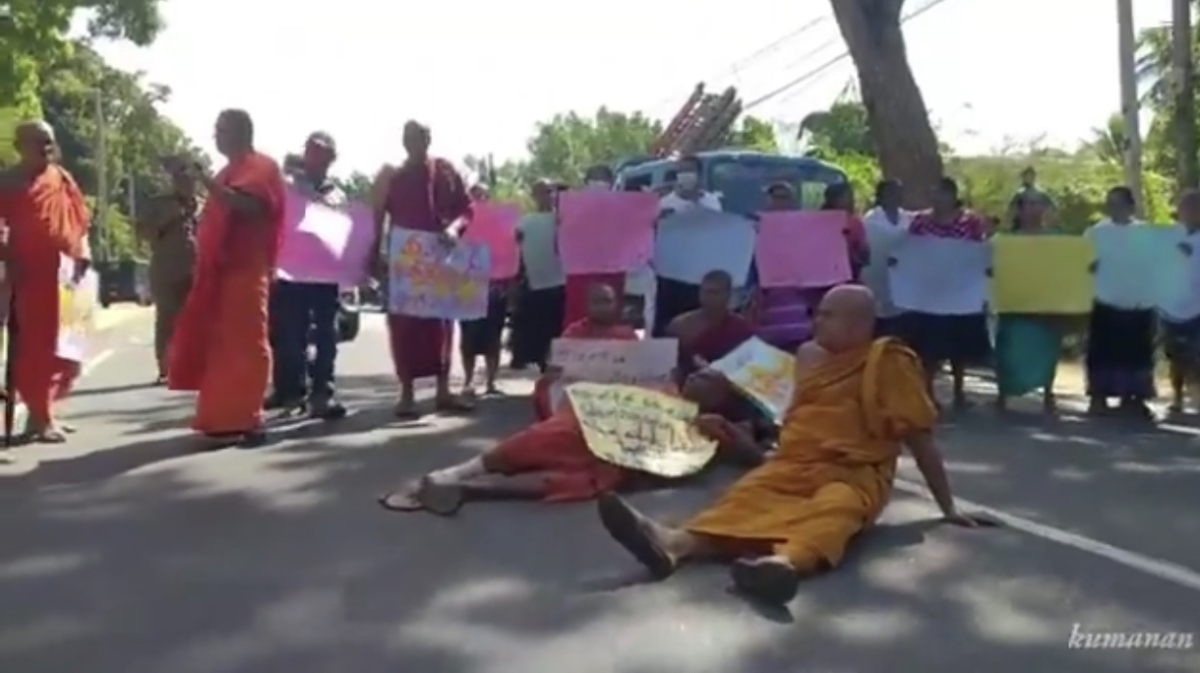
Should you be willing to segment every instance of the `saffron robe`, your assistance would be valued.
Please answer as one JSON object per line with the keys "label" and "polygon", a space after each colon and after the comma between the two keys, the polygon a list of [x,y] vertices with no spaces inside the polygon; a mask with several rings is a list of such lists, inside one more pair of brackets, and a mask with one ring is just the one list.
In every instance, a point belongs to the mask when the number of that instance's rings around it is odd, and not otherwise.
{"label": "saffron robe", "polygon": [[[637,331],[625,324],[601,325],[596,325],[586,318],[573,323],[564,330],[562,338],[597,340],[638,340]],[[550,391],[555,379],[542,374],[535,382],[532,398],[535,417],[539,421],[549,419],[553,414]]]}

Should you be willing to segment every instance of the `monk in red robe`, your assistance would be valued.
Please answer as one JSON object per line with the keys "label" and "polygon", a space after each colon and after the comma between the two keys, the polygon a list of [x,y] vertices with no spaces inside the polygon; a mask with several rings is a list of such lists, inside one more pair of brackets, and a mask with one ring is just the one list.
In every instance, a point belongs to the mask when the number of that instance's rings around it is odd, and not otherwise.
{"label": "monk in red robe", "polygon": [[[608,285],[613,289],[619,299],[623,304],[626,278],[626,272],[616,273],[574,274],[566,276],[565,291],[566,295],[563,325],[565,329],[577,321],[586,317],[588,308],[588,288],[597,283]],[[615,177],[611,168],[603,164],[596,164],[585,171],[585,189],[606,191],[613,188]]]}
{"label": "monk in red robe", "polygon": [[56,422],[52,404],[69,390],[79,370],[78,363],[57,357],[59,317],[59,270],[63,255],[74,261],[73,280],[78,283],[90,264],[90,253],[87,239],[89,220],[81,191],[67,171],[56,163],[58,152],[52,128],[43,122],[20,124],[15,135],[15,145],[21,161],[0,176],[0,219],[4,220],[9,231],[7,272],[13,285],[13,299],[10,318],[16,323],[14,385],[16,394],[28,408],[28,425],[23,440],[50,443],[63,443],[68,428]]}
{"label": "monk in red robe", "polygon": [[[565,400],[552,416],[508,437],[480,456],[451,467],[433,472],[418,480],[402,484],[398,490],[381,497],[379,501],[384,508],[399,511],[427,510],[440,515],[452,515],[468,500],[517,499],[562,502],[586,500],[606,492],[657,486],[663,483],[661,478],[610,464],[596,457],[588,448],[579,422],[569,402]],[[694,424],[702,433],[718,442],[717,460],[743,465],[759,465],[769,449],[769,435],[762,433],[762,428],[749,422],[738,422],[710,411],[727,406],[727,386],[718,374],[706,371],[691,376],[680,390],[671,385],[666,392],[697,403],[701,411]]]}
{"label": "monk in red robe", "polygon": [[169,349],[168,384],[171,390],[198,391],[193,428],[221,445],[239,441],[245,446],[260,445],[266,438],[262,428],[261,405],[269,381],[271,358],[268,336],[268,296],[283,231],[286,194],[283,175],[276,161],[254,150],[252,118],[244,110],[225,110],[216,118],[215,137],[218,150],[229,162],[212,178],[196,167],[195,173],[208,192],[197,229],[197,252],[192,289],[177,320]]}
{"label": "monk in red robe", "polygon": [[[621,314],[620,301],[612,287],[604,284],[595,284],[589,289],[588,316],[568,326],[561,338],[591,340],[638,340],[639,336],[633,328],[620,322]],[[561,368],[551,365],[545,374],[539,377],[535,383],[532,397],[536,420],[547,420],[554,412],[550,392],[554,383],[561,375]]]}
{"label": "monk in red robe", "polygon": [[712,271],[704,276],[700,285],[700,307],[678,316],[669,323],[666,329],[666,336],[678,338],[679,342],[679,376],[685,377],[692,372],[722,358],[756,334],[754,324],[731,310],[732,278],[723,271]]}
{"label": "monk in red robe", "polygon": [[[407,156],[406,162],[394,170],[386,169],[377,182],[381,184],[375,206],[376,231],[379,238],[373,250],[379,250],[387,220],[391,227],[438,233],[447,247],[454,245],[453,229],[470,215],[471,200],[462,178],[449,161],[428,155],[431,138],[429,129],[413,120],[405,124],[403,140]],[[418,415],[415,408],[414,383],[418,378],[436,377],[435,409],[444,412],[469,411],[471,407],[453,395],[449,385],[453,323],[447,320],[389,314],[388,323],[393,361],[401,389],[395,413],[400,418],[414,418]]]}

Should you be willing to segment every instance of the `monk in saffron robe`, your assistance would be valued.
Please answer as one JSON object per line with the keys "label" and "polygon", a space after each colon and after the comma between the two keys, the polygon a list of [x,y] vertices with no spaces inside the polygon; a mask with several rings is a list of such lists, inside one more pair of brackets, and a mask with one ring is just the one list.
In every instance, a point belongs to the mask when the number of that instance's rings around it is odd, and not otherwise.
{"label": "monk in saffron robe", "polygon": [[62,255],[74,261],[73,280],[78,283],[90,264],[90,252],[87,240],[89,221],[81,191],[69,173],[55,162],[58,152],[52,128],[43,122],[32,122],[19,125],[15,135],[15,145],[21,161],[0,177],[0,215],[9,229],[7,272],[13,285],[13,303],[10,316],[16,324],[14,385],[16,394],[28,408],[28,424],[23,439],[36,442],[62,443],[69,429],[55,421],[52,404],[66,394],[78,373],[78,363],[57,357],[60,306],[59,270]]}
{"label": "monk in saffron robe", "polygon": [[679,339],[679,376],[685,377],[695,370],[722,358],[756,334],[755,324],[730,310],[732,279],[725,271],[712,271],[704,276],[700,285],[700,307],[676,317],[667,326],[665,335]]}
{"label": "monk in saffron robe", "polygon": [[731,575],[736,588],[761,601],[782,606],[794,597],[801,577],[839,564],[849,541],[875,521],[889,498],[901,447],[907,445],[947,522],[971,527],[980,522],[956,511],[940,454],[931,440],[936,415],[917,356],[897,341],[886,338],[873,341],[874,299],[866,287],[846,285],[831,290],[821,303],[816,320],[815,343],[802,345],[794,399],[785,417],[777,451],[731,487],[711,505],[678,529],[651,521],[616,495],[603,495],[597,503],[600,520],[612,537],[661,580],[683,563],[702,559],[732,562]]}
{"label": "monk in saffron robe", "polygon": [[[588,288],[597,283],[610,285],[623,304],[627,273],[615,273],[570,274],[566,277],[565,288],[565,302],[563,324],[564,329],[587,316]],[[596,164],[587,169],[585,173],[585,189],[605,191],[613,189],[615,178],[612,168],[603,164]]]}
{"label": "monk in saffron robe", "polygon": [[[386,509],[401,511],[427,510],[440,515],[455,514],[466,500],[517,499],[562,502],[586,500],[615,489],[631,489],[660,485],[662,478],[610,464],[597,457],[589,450],[579,421],[569,401],[565,399],[550,418],[537,422],[503,440],[482,455],[454,466],[433,472],[380,498],[379,502]],[[694,423],[701,433],[718,442],[717,460],[742,465],[758,465],[769,448],[769,436],[759,434],[757,427],[712,414],[712,410],[726,406],[727,387],[720,376],[711,372],[699,372],[688,379],[681,389],[670,386],[662,391],[697,403],[701,413]]]}
{"label": "monk in saffron robe", "polygon": [[[588,316],[568,326],[561,338],[588,340],[638,340],[639,336],[633,328],[620,322],[621,314],[620,300],[611,286],[603,284],[593,284],[589,290]],[[550,394],[551,388],[561,375],[562,369],[552,364],[545,373],[536,380],[532,396],[535,418],[540,421],[548,419],[554,413]]]}
{"label": "monk in saffron robe", "polygon": [[[407,156],[405,163],[394,169],[385,168],[377,182],[381,183],[375,209],[377,240],[372,250],[379,250],[383,240],[385,222],[390,222],[390,227],[437,233],[447,248],[454,245],[453,228],[470,215],[471,200],[461,176],[449,161],[428,155],[431,136],[429,128],[410,120],[404,127],[403,141]],[[436,381],[435,408],[443,412],[470,411],[470,406],[452,395],[449,384],[453,323],[448,320],[389,314],[388,321],[392,356],[401,389],[395,413],[400,418],[416,418],[414,381],[419,378],[434,377]]]}
{"label": "monk in saffron robe", "polygon": [[245,446],[259,445],[266,439],[262,426],[262,401],[270,379],[271,357],[268,335],[268,298],[284,225],[286,195],[284,178],[277,162],[254,149],[252,119],[242,110],[225,110],[217,118],[215,130],[216,147],[229,163],[213,177],[208,177],[198,168],[194,169],[208,193],[197,229],[197,250],[193,286],[178,317],[168,353],[168,385],[171,390],[198,391],[193,428],[218,443],[240,442]]}

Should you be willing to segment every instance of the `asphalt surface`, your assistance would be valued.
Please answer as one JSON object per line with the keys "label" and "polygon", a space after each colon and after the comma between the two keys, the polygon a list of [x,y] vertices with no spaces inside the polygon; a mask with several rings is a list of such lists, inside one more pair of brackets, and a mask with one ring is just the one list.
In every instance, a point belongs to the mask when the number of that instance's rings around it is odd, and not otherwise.
{"label": "asphalt surface", "polygon": [[[1046,423],[1022,408],[1003,420],[984,407],[949,420],[941,437],[957,495],[1019,518],[1002,530],[963,530],[932,524],[936,509],[902,481],[880,525],[864,537],[841,568],[806,583],[788,611],[771,612],[730,595],[722,568],[694,568],[661,585],[640,583],[633,563],[604,536],[590,505],[471,504],[455,519],[383,512],[373,498],[397,481],[478,452],[530,419],[527,376],[504,380],[508,398],[484,401],[474,419],[434,417],[402,426],[389,416],[395,393],[380,316],[369,316],[359,340],[345,348],[339,363],[343,398],[356,413],[339,424],[280,425],[276,443],[261,449],[196,453],[186,428],[190,398],[143,385],[153,377],[149,316],[123,324],[99,344],[94,366],[65,410],[79,431],[66,446],[18,448],[14,460],[0,466],[0,671],[7,673],[551,673],[848,673],[953,671],[1078,673],[1200,671],[1200,518],[1200,452],[1196,431],[1184,422],[1154,429],[1072,417]],[[722,474],[675,491],[647,494],[634,499],[652,513],[680,519],[701,505],[734,475]],[[1152,633],[1192,648],[1071,646],[1083,633]]]}

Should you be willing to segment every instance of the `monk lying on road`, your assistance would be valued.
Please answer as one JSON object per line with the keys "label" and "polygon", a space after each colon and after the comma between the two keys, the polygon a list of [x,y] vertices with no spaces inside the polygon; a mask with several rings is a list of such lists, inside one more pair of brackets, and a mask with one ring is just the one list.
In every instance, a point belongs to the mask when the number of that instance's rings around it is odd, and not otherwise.
{"label": "monk lying on road", "polygon": [[[562,338],[590,340],[638,340],[638,334],[633,328],[621,322],[621,306],[613,288],[607,284],[597,283],[588,288],[588,316],[570,325],[562,333]],[[548,419],[553,413],[550,391],[553,384],[561,373],[561,368],[551,365],[545,375],[539,377],[535,383],[532,399],[534,408],[535,418],[539,421]]]}
{"label": "monk lying on road", "polygon": [[800,347],[795,396],[780,431],[779,448],[759,466],[731,486],[715,503],[678,529],[665,526],[643,516],[618,496],[607,492],[598,499],[598,513],[607,531],[657,578],[667,578],[683,563],[707,559],[729,562],[735,588],[759,600],[780,605],[794,598],[801,577],[838,564],[850,539],[873,523],[888,500],[902,445],[911,452],[947,522],[972,527],[980,522],[956,512],[940,454],[931,440],[936,416],[916,355],[893,339],[872,340],[875,302],[866,287],[846,285],[831,290],[818,307],[814,341]]}
{"label": "monk lying on road", "polygon": [[[380,498],[380,504],[387,509],[406,511],[425,509],[440,515],[454,514],[466,500],[496,499],[526,499],[556,502],[585,500],[611,490],[653,486],[662,483],[660,478],[613,465],[598,458],[588,449],[580,424],[568,400],[564,400],[552,416],[510,436],[482,455],[451,467],[433,472]],[[717,459],[744,465],[758,465],[768,448],[769,434],[759,428],[754,420],[715,415],[710,410],[730,407],[729,397],[734,394],[728,381],[714,372],[702,371],[685,380],[680,396],[698,404],[701,413],[695,422],[701,432],[718,443]]]}

